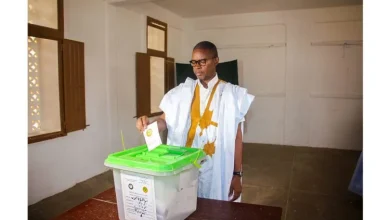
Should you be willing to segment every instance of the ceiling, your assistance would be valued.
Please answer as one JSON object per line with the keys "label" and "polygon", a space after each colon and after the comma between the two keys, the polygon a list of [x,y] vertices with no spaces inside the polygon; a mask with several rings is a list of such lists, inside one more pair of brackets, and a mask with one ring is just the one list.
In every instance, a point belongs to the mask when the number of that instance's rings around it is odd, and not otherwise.
{"label": "ceiling", "polygon": [[188,18],[210,16],[217,15],[259,12],[272,11],[289,10],[314,8],[333,7],[356,5],[362,5],[364,0],[110,0],[113,1],[119,1],[127,4],[127,6],[153,2],[153,3],[173,12],[174,13],[182,17]]}

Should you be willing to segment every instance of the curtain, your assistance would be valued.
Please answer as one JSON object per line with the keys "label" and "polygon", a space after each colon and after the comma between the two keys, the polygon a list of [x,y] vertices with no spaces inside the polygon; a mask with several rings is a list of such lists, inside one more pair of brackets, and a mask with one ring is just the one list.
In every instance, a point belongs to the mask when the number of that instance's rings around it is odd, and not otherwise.
{"label": "curtain", "polygon": [[356,167],[352,178],[349,186],[349,190],[354,193],[359,194],[361,197],[363,194],[363,153],[361,153],[361,154]]}

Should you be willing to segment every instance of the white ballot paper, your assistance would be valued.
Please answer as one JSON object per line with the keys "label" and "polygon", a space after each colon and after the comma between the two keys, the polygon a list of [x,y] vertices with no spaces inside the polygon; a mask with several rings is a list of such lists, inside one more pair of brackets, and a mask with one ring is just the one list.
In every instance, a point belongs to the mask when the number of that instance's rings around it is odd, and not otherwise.
{"label": "white ballot paper", "polygon": [[143,132],[146,143],[149,151],[150,151],[162,144],[161,138],[159,133],[158,128],[157,122],[155,122],[153,123],[148,125],[144,132]]}
{"label": "white ballot paper", "polygon": [[157,218],[156,210],[155,195],[154,180],[153,176],[149,176],[137,174],[128,175],[124,173],[121,173],[122,192],[125,217],[126,220],[140,220],[144,219],[149,220],[156,220]]}

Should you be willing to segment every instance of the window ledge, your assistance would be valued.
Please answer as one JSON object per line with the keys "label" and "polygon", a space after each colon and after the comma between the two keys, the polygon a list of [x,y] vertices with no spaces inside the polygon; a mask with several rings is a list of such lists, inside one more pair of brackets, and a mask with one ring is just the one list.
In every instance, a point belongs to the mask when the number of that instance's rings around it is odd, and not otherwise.
{"label": "window ledge", "polygon": [[[62,131],[54,132],[50,133],[46,133],[46,134],[41,131],[42,132],[38,132],[31,134],[32,133],[27,134],[29,135],[28,140],[28,144],[30,144],[43,141],[52,139],[60,137],[66,136],[66,133]],[[35,136],[30,136],[30,135],[34,135]],[[38,133],[37,135],[35,134]],[[44,134],[39,134],[42,133]]]}

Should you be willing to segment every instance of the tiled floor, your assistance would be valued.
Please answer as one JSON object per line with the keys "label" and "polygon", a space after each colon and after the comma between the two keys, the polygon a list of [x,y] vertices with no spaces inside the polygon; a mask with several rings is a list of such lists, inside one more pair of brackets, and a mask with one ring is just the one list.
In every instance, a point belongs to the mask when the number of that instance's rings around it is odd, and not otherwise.
{"label": "tiled floor", "polygon": [[357,162],[359,158],[360,152],[329,149],[295,147],[251,144],[245,144],[244,149],[244,175],[243,182],[244,186],[243,199],[244,202],[266,205],[278,206],[283,208],[283,215],[285,220],[358,220],[362,219],[362,198],[348,191],[348,186]]}
{"label": "tiled floor", "polygon": [[[360,154],[361,152],[324,149],[253,144],[244,144],[244,176],[243,181],[244,189],[242,198],[243,202],[257,204],[276,206],[283,208],[283,220],[362,220],[362,198],[349,192],[347,188]],[[113,186],[112,172],[107,172],[77,185],[72,188],[40,202],[29,207],[29,220],[42,220],[51,219]]]}

